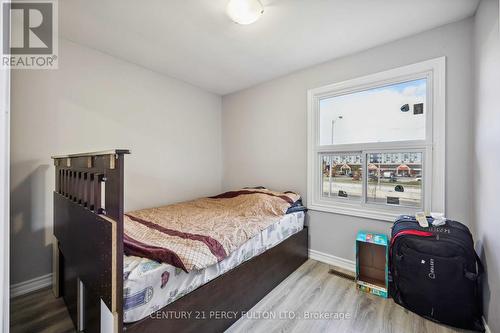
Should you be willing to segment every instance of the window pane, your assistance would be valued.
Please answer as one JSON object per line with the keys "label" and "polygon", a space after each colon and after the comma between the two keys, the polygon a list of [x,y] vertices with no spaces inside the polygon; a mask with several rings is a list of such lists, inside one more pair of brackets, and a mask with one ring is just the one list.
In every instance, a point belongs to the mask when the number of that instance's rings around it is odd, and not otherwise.
{"label": "window pane", "polygon": [[337,153],[333,154],[326,154],[322,155],[322,196],[325,197],[340,198],[344,200],[353,200],[360,201],[362,194],[362,164],[361,153]]}
{"label": "window pane", "polygon": [[425,118],[427,101],[426,97],[427,79],[415,80],[333,97],[325,98],[320,100],[320,145],[365,143],[413,140],[425,140]]}
{"label": "window pane", "polygon": [[398,152],[396,153],[370,153],[367,158],[368,168],[367,202],[412,207],[422,207],[422,154],[421,152]]}

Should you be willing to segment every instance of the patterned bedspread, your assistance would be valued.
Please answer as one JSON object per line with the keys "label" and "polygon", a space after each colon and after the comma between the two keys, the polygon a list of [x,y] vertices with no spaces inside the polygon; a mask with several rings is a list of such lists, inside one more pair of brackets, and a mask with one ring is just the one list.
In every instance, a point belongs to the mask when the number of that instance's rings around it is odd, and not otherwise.
{"label": "patterned bedspread", "polygon": [[214,197],[202,198],[196,200],[154,208],[135,211],[125,214],[124,223],[124,242],[126,255],[138,256],[173,265],[182,269],[186,272],[203,269],[224,259],[244,243],[281,218],[287,211],[300,197],[292,192],[277,192],[259,188],[227,192]]}

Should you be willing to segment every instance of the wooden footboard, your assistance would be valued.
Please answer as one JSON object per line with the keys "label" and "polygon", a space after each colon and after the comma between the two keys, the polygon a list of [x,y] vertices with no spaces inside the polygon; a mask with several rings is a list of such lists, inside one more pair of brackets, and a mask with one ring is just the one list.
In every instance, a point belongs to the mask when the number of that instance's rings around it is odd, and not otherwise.
{"label": "wooden footboard", "polygon": [[[64,298],[73,321],[78,331],[99,332],[102,325],[113,326],[113,330],[119,333],[123,331],[123,184],[124,154],[128,154],[128,150],[113,150],[109,151],[61,156],[54,156],[56,187],[54,193],[54,234],[55,238],[54,255],[54,293]],[[110,313],[101,319],[101,313],[107,313],[106,308]]]}

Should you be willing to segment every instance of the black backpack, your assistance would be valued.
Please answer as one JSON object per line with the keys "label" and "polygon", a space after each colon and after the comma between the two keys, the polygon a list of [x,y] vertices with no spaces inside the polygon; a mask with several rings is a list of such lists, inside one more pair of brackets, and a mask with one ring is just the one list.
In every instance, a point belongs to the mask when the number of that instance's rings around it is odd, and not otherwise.
{"label": "black backpack", "polygon": [[468,228],[459,222],[448,220],[444,225],[435,227],[431,224],[432,218],[428,216],[429,227],[424,228],[419,225],[414,216],[399,216],[392,228],[390,251],[391,295],[396,303],[430,320],[457,327],[485,332],[482,320],[482,303],[479,279],[483,272],[483,267],[474,249],[472,236]]}

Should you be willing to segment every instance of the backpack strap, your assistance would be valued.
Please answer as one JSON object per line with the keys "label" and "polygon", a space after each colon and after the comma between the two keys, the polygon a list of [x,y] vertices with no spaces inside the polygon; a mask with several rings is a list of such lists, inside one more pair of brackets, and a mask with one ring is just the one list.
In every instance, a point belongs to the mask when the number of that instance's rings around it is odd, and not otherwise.
{"label": "backpack strap", "polygon": [[484,274],[484,267],[482,263],[480,258],[476,252],[475,250],[474,252],[477,269],[477,272],[470,272],[466,270],[464,270],[464,274],[466,278],[472,281],[478,281],[480,277]]}
{"label": "backpack strap", "polygon": [[484,267],[480,258],[476,252],[475,250],[474,252],[474,256],[475,254],[476,261],[478,268],[478,274],[477,272],[478,277],[482,276],[484,273]]}
{"label": "backpack strap", "polygon": [[[483,308],[483,293],[482,286],[483,288],[483,283],[480,278],[484,273],[485,272],[484,267],[481,260],[476,251],[474,251],[475,256],[477,265],[477,272],[478,270],[476,283],[478,294],[478,303],[479,316],[481,316],[482,317],[484,309]],[[482,320],[478,320],[480,321],[475,325],[477,326],[479,330],[484,332],[484,324]]]}

